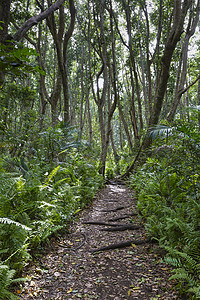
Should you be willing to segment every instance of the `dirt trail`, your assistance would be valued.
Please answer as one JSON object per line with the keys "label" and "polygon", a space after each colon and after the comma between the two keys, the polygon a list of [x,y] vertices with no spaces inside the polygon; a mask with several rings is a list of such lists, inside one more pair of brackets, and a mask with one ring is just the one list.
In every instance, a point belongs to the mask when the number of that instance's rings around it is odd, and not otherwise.
{"label": "dirt trail", "polygon": [[[110,184],[100,191],[97,196],[91,207],[83,211],[80,215],[78,220],[71,225],[71,232],[58,241],[53,242],[47,254],[33,265],[28,271],[29,281],[25,282],[23,287],[23,291],[19,299],[46,299],[50,300],[67,299],[97,299],[101,300],[146,299],[181,299],[174,290],[172,283],[167,280],[170,276],[170,271],[168,267],[159,260],[161,259],[157,245],[150,243],[143,243],[140,245],[133,244],[125,248],[92,253],[92,251],[100,247],[131,240],[142,241],[146,240],[145,231],[138,215],[133,215],[136,211],[135,207],[136,203],[133,192],[124,185],[112,185]],[[139,225],[136,229],[119,231],[112,232],[102,231],[102,229],[111,228],[116,228],[116,223],[121,224],[130,224]],[[90,224],[84,224],[89,221],[101,221],[115,226],[110,226]],[[115,219],[126,216],[120,220]]]}

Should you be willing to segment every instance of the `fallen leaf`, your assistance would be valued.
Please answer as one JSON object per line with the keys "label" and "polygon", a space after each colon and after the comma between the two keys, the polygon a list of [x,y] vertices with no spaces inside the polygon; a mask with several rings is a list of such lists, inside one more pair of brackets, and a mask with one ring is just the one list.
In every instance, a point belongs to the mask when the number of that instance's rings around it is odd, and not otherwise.
{"label": "fallen leaf", "polygon": [[56,277],[58,277],[62,274],[59,272],[55,272],[54,275]]}
{"label": "fallen leaf", "polygon": [[72,286],[67,292],[67,294],[71,293],[73,290]]}
{"label": "fallen leaf", "polygon": [[29,286],[33,287],[34,286],[36,285],[34,281],[31,281]]}

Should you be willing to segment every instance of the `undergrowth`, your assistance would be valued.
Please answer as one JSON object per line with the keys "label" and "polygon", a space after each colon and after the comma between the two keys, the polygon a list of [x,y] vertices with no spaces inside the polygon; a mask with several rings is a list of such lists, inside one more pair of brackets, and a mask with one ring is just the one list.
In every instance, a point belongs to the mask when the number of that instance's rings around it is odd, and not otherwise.
{"label": "undergrowth", "polygon": [[15,295],[9,292],[9,287],[18,280],[24,280],[19,278],[23,268],[31,259],[31,253],[47,242],[51,236],[60,230],[67,228],[68,223],[76,213],[90,202],[93,198],[98,188],[103,182],[102,177],[99,175],[96,160],[89,146],[76,140],[74,132],[65,131],[63,128],[51,129],[41,134],[24,148],[20,156],[2,153],[0,159],[0,299],[16,299]]}
{"label": "undergrowth", "polygon": [[[158,128],[152,131],[152,136],[156,138],[151,157],[147,159],[146,163],[141,167],[130,178],[130,185],[136,189],[138,197],[138,208],[146,220],[146,228],[150,236],[158,240],[160,247],[164,248],[167,253],[164,260],[173,266],[173,274],[170,279],[177,279],[177,285],[181,293],[187,294],[190,299],[200,299],[200,199],[200,140],[199,129],[194,119],[191,122],[177,121],[173,129],[169,127],[165,126],[165,130]],[[161,133],[160,140],[157,136]]]}

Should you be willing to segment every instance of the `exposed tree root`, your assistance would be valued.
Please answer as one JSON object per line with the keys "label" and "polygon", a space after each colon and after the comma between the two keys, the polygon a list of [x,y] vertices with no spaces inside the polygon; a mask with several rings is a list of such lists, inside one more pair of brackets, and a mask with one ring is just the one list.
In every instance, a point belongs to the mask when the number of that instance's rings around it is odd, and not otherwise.
{"label": "exposed tree root", "polygon": [[118,202],[118,200],[114,199],[100,199],[99,201],[113,202]]}
{"label": "exposed tree root", "polygon": [[111,226],[115,227],[116,226],[122,226],[127,224],[113,223],[109,223],[101,221],[84,221],[86,222],[82,222],[82,224],[96,225]]}
{"label": "exposed tree root", "polygon": [[77,247],[72,249],[72,251],[75,251],[81,248],[87,241],[87,236],[83,233],[81,233],[84,238],[83,242],[78,246]]}
{"label": "exposed tree root", "polygon": [[84,245],[87,240],[87,235],[86,237],[85,233],[81,233],[81,235],[82,235],[84,239],[82,243],[78,246],[75,248],[70,248],[69,245],[59,243],[57,244],[63,248],[66,248],[72,251],[75,251],[79,249]]}
{"label": "exposed tree root", "polygon": [[148,238],[144,240],[132,240],[124,242],[113,244],[106,246],[102,247],[92,250],[91,251],[92,254],[97,252],[109,250],[114,249],[119,249],[131,246],[132,244],[136,245],[140,245],[145,244],[150,242],[150,238]]}
{"label": "exposed tree root", "polygon": [[120,207],[118,207],[114,209],[108,210],[101,210],[101,212],[116,212],[116,211],[128,208],[130,207],[126,207],[122,206]]}
{"label": "exposed tree root", "polygon": [[108,180],[107,179],[106,184],[117,185],[126,185],[126,181],[124,180],[117,179],[113,180]]}
{"label": "exposed tree root", "polygon": [[119,226],[117,226],[113,228],[105,228],[100,230],[103,231],[114,232],[119,231],[132,230],[136,230],[141,228],[141,226],[140,225],[126,224],[125,225]]}
{"label": "exposed tree root", "polygon": [[132,216],[136,216],[139,214],[137,213],[132,213],[130,214],[124,215],[117,217],[111,218],[107,221],[111,222],[121,220],[128,218],[130,218]]}

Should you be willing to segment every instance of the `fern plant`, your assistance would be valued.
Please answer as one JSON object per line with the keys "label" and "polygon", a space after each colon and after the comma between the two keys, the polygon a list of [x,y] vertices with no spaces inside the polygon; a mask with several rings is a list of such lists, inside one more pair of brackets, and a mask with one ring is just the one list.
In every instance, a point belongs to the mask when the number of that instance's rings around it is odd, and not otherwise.
{"label": "fern plant", "polygon": [[11,269],[9,269],[9,266],[1,262],[0,265],[0,299],[5,300],[5,299],[12,300],[16,300],[19,298],[11,292],[10,291],[9,289],[12,284],[15,283],[21,282],[25,280],[24,278],[14,278],[15,274],[15,270]]}
{"label": "fern plant", "polygon": [[178,286],[182,293],[187,293],[188,298],[195,299],[200,299],[200,235],[199,231],[200,223],[200,204],[199,200],[200,190],[200,179],[199,175],[200,169],[200,138],[197,120],[191,118],[190,122],[182,120],[177,120],[171,128],[168,126],[162,126],[152,129],[151,136],[154,140],[153,150],[150,158],[139,168],[135,174],[130,177],[130,185],[135,188],[138,194],[138,208],[146,219],[146,228],[150,236],[154,237],[159,243],[160,247],[164,248],[167,253],[165,261],[174,267],[174,274],[170,277],[177,280]]}

